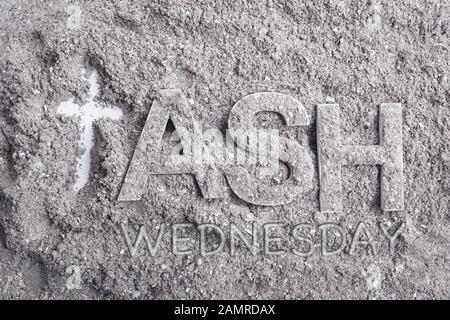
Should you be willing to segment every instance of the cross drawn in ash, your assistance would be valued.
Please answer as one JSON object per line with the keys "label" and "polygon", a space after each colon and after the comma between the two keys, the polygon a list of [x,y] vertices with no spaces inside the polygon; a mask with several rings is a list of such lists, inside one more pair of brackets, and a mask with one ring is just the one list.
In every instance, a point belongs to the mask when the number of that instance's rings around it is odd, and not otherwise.
{"label": "cross drawn in ash", "polygon": [[85,76],[86,70],[83,69],[81,73],[82,80],[89,82],[88,98],[86,103],[82,105],[77,104],[74,97],[66,101],[60,103],[57,109],[57,113],[69,116],[75,116],[80,118],[82,133],[80,134],[78,142],[83,147],[84,151],[82,155],[78,159],[76,170],[76,182],[73,188],[76,193],[87,183],[89,176],[91,161],[91,151],[94,145],[94,141],[93,122],[98,119],[103,118],[109,118],[115,120],[117,120],[121,118],[123,114],[120,108],[113,106],[106,108],[97,103],[95,99],[99,93],[98,73],[93,69],[88,79]]}

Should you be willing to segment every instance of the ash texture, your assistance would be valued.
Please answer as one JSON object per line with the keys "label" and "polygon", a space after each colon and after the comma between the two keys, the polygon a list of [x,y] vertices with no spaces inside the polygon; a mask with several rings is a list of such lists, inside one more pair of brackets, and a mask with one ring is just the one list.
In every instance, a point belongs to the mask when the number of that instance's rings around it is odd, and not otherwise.
{"label": "ash texture", "polygon": [[[450,3],[444,0],[354,1],[309,0],[225,1],[126,0],[122,1],[48,1],[2,0],[0,6],[0,297],[6,299],[173,299],[239,298],[246,299],[435,299],[450,298],[450,104]],[[307,147],[315,165],[313,188],[288,205],[269,207],[249,205],[231,193],[227,199],[204,200],[192,175],[153,176],[141,202],[117,202],[117,197],[153,100],[161,89],[180,88],[191,103],[195,118],[205,127],[225,130],[229,112],[238,99],[255,92],[274,91],[291,95],[303,104],[311,120],[310,126],[288,129],[282,133]],[[378,143],[379,104],[390,102],[403,104],[403,149],[405,210],[386,213],[380,210],[379,169],[375,166],[343,166],[343,212],[324,214],[319,210],[315,114],[317,104],[329,102],[340,104],[342,140],[346,144],[372,145]],[[170,234],[164,234],[162,248],[153,258],[142,243],[137,255],[131,259],[120,224],[124,224],[133,239],[142,225],[153,240],[161,223],[215,223],[226,229],[232,223],[249,230],[254,220],[259,225],[278,220],[290,225],[307,222],[313,226],[310,238],[317,239],[315,253],[306,258],[287,253],[279,256],[253,255],[242,245],[233,258],[226,252],[212,256],[174,256],[170,251]],[[93,122],[95,139],[89,181],[77,194],[73,189],[77,160],[83,151],[78,142],[81,130],[79,118],[57,114],[58,104],[73,97],[82,104],[87,98],[89,86],[81,77],[82,69],[98,71],[100,82],[99,102],[121,108],[124,116],[118,121],[102,119]],[[342,225],[350,239],[362,220],[376,242],[376,255],[366,246],[360,246],[354,255],[348,255],[349,244],[340,255],[321,256],[318,225],[329,222]],[[405,225],[390,256],[387,240],[379,230],[380,223],[393,232],[401,223]],[[285,129],[279,118],[262,114],[257,120],[258,125]],[[282,240],[290,247],[299,246],[288,234]]]}

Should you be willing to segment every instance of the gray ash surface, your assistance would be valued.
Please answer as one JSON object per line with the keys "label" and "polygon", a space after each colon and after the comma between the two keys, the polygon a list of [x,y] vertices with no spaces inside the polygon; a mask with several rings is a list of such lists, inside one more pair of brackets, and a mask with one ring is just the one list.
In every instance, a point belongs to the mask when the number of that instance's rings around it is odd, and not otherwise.
{"label": "gray ash surface", "polygon": [[[205,298],[280,299],[358,298],[417,299],[450,298],[450,104],[450,3],[446,1],[286,1],[280,0],[258,1],[44,1],[4,0],[0,2],[0,294],[1,298],[61,299],[68,298],[198,299]],[[317,169],[315,122],[316,104],[334,101],[340,105],[342,138],[346,144],[377,145],[379,104],[390,102],[402,103],[405,200],[404,211],[384,212],[380,210],[379,169],[374,166],[343,166],[343,212],[328,214],[320,213],[318,176],[315,171],[312,189],[287,205],[272,207],[249,205],[232,194],[226,199],[204,200],[192,175],[151,176],[149,187],[141,202],[116,202],[130,160],[154,98],[165,88],[180,88],[192,104],[193,114],[206,128],[226,129],[227,116],[235,103],[248,94],[266,91],[282,92],[299,100],[306,108],[312,125],[288,130],[284,133],[307,147]],[[324,258],[318,246],[310,257],[299,257],[289,253],[279,256],[253,255],[242,247],[234,258],[226,252],[205,258],[195,254],[179,258],[170,252],[170,234],[164,234],[162,248],[153,258],[143,244],[137,256],[130,258],[120,225],[124,222],[133,239],[143,224],[153,240],[161,223],[215,223],[227,229],[231,222],[248,229],[255,220],[260,228],[265,222],[282,221],[289,225],[308,223],[314,226],[313,238],[320,238],[317,225],[330,221],[343,227],[350,238],[362,220],[377,243],[375,255],[362,245],[353,256],[345,253]],[[77,143],[81,128],[78,119],[57,114],[57,105],[71,97],[85,101],[89,87],[80,77],[83,68],[98,70],[101,80],[99,102],[120,107],[125,114],[119,122],[102,119],[94,122],[95,139],[89,182],[79,193],[73,193],[76,160],[83,151]],[[392,254],[379,228],[380,223],[393,230],[403,222],[405,226]],[[282,127],[279,119],[262,114],[260,122]],[[284,237],[289,248],[297,245],[290,237]]]}

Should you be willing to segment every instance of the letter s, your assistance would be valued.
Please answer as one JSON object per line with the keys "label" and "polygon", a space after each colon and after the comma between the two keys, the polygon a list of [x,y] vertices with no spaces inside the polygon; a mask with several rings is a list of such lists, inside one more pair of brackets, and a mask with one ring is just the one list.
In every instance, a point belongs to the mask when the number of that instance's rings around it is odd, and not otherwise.
{"label": "letter s", "polygon": [[[270,206],[287,204],[293,201],[299,194],[312,189],[313,161],[305,148],[295,141],[277,136],[278,146],[278,160],[284,163],[289,167],[290,173],[289,178],[283,183],[279,185],[271,185],[258,181],[250,175],[246,166],[238,164],[226,169],[225,173],[229,184],[234,193],[242,199],[252,204]],[[253,127],[252,120],[258,112],[275,112],[282,116],[287,126],[304,126],[309,124],[309,120],[303,105],[297,100],[287,95],[274,92],[262,92],[246,96],[237,102],[232,108],[228,121],[229,131],[232,139],[236,141],[239,147],[245,149],[251,153],[247,146],[242,146],[242,132],[251,137],[258,137],[257,130]]]}

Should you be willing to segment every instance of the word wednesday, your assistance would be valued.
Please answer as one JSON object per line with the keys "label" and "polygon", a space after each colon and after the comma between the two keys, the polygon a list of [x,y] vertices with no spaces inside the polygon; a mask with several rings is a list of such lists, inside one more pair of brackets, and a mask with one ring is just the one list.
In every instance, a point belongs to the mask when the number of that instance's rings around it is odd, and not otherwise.
{"label": "word wednesday", "polygon": [[[189,173],[195,176],[203,196],[209,199],[226,198],[228,186],[242,200],[255,205],[271,206],[289,204],[301,194],[313,189],[314,164],[306,146],[300,145],[297,141],[283,137],[279,138],[277,160],[287,165],[290,176],[280,184],[275,185],[261,181],[252,176],[247,167],[242,165],[217,166],[189,160],[194,158],[187,141],[197,141],[196,124],[193,117],[193,113],[183,93],[176,89],[161,90],[159,98],[154,100],[132,158],[118,198],[119,201],[139,201],[147,187],[149,174],[174,174]],[[380,177],[381,209],[385,211],[399,211],[404,209],[403,172],[402,120],[401,104],[396,103],[384,103],[380,105],[379,118],[379,144],[370,146],[354,145],[346,145],[342,143],[340,124],[340,110],[338,104],[318,104],[317,109],[317,119],[316,128],[317,136],[319,191],[320,211],[328,213],[342,211],[342,192],[341,167],[351,165],[376,165],[381,167]],[[306,110],[300,102],[288,95],[274,92],[261,92],[245,96],[233,106],[228,119],[228,130],[234,142],[241,148],[250,152],[250,147],[241,137],[243,133],[251,137],[255,132],[253,121],[257,114],[263,112],[271,112],[279,114],[284,120],[286,126],[290,127],[310,125]],[[173,162],[167,161],[167,155],[161,154],[162,136],[170,118],[180,138],[186,161]]]}
{"label": "word wednesday", "polygon": [[[200,256],[211,256],[228,251],[231,257],[248,250],[253,255],[260,253],[270,256],[289,254],[301,257],[312,256],[320,248],[320,255],[325,256],[331,256],[347,251],[349,255],[353,255],[359,250],[369,250],[374,257],[383,249],[383,245],[387,248],[390,255],[394,255],[396,241],[400,236],[405,224],[401,223],[394,228],[388,228],[382,224],[378,224],[378,230],[372,230],[363,222],[359,222],[353,232],[349,232],[343,227],[334,223],[327,223],[316,225],[305,223],[300,223],[294,226],[280,222],[273,222],[259,225],[255,222],[247,228],[238,227],[234,222],[225,227],[213,224],[205,224],[177,223],[170,225],[162,224],[148,230],[158,230],[149,235],[145,226],[141,225],[137,233],[130,227],[123,223],[120,225],[131,257],[139,256],[139,248],[146,246],[151,256],[156,256],[161,249],[167,253],[168,251],[177,256],[200,254]],[[162,249],[164,241],[167,248]]]}

